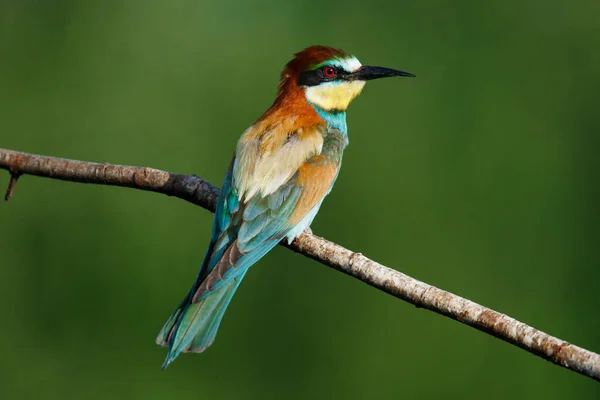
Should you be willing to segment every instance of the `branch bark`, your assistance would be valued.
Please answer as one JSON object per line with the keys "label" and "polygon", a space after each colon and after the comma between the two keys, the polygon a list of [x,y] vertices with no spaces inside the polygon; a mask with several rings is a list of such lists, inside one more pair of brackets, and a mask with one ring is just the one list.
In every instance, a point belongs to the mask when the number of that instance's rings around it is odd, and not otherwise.
{"label": "branch bark", "polygon": [[[600,382],[600,355],[566,342],[509,317],[464,298],[417,280],[334,243],[305,232],[290,245],[284,245],[294,251],[362,281],[382,291],[419,307],[428,309],[494,336],[551,362],[596,380]],[[7,195],[7,201],[14,189],[17,177],[27,174],[69,181],[127,187],[161,193],[188,201],[214,212],[219,189],[197,176],[170,173],[152,168],[93,163],[24,153],[0,148],[0,168],[10,171],[11,178]]]}

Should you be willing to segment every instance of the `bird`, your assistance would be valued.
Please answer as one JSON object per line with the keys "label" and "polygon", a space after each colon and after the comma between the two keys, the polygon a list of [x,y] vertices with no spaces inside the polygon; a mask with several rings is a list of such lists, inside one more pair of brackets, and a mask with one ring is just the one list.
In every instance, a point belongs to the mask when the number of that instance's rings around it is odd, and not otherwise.
{"label": "bird", "polygon": [[209,245],[193,286],[163,327],[156,340],[156,344],[169,348],[162,368],[166,369],[182,352],[201,353],[213,343],[224,314],[235,292],[249,268],[281,241],[291,242],[311,225],[324,199],[330,192],[338,176],[344,150],[349,143],[346,119],[346,111],[352,100],[360,94],[367,81],[387,77],[416,77],[410,73],[389,68],[362,65],[355,56],[342,50],[320,45],[308,47],[298,53],[283,67],[274,103],[257,121],[244,131],[237,144],[218,197]]}

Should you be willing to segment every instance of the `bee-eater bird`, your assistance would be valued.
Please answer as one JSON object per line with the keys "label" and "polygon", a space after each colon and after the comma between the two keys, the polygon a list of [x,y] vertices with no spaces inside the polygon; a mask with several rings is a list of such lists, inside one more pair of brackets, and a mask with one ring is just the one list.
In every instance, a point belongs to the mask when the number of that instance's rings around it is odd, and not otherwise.
{"label": "bee-eater bird", "polygon": [[346,110],[353,99],[360,94],[367,80],[398,76],[415,77],[410,73],[382,67],[362,66],[358,59],[346,52],[325,46],[312,46],[298,53],[283,69],[275,102],[259,119],[242,134],[225,177],[217,203],[210,243],[194,285],[157,336],[157,343],[170,349],[162,367],[166,368],[181,352],[202,352],[212,344],[225,311],[248,269],[284,238],[290,243],[311,224],[324,198],[330,191],[338,175],[344,150],[348,143],[346,116]]}

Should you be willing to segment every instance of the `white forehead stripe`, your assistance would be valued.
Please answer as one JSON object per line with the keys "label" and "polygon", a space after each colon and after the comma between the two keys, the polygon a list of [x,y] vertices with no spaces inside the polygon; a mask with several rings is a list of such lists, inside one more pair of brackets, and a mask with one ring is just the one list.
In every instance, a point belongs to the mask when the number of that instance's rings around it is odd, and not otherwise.
{"label": "white forehead stripe", "polygon": [[349,72],[354,72],[358,70],[362,65],[358,60],[356,57],[349,57],[351,58],[340,59],[336,59],[330,62],[331,65],[340,67],[346,71]]}

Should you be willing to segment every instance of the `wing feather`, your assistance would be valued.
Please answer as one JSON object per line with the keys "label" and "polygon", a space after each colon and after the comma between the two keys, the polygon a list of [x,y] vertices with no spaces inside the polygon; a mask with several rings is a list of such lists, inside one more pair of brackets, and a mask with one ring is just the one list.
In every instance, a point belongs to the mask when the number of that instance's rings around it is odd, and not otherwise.
{"label": "wing feather", "polygon": [[[319,128],[315,128],[311,134],[305,131],[289,135],[292,139],[280,140],[280,148],[274,147],[273,134],[267,134],[247,140],[242,137],[224,183],[217,212],[227,213],[229,216],[217,215],[213,229],[213,250],[194,288],[192,302],[201,301],[242,274],[295,228],[312,209],[318,206],[331,187],[337,175],[338,164],[327,157],[319,154],[323,141]],[[262,146],[269,147],[269,154],[258,158],[253,152]],[[254,169],[243,166],[253,160]],[[292,147],[298,153],[291,157]],[[268,139],[267,146],[261,142]]]}

